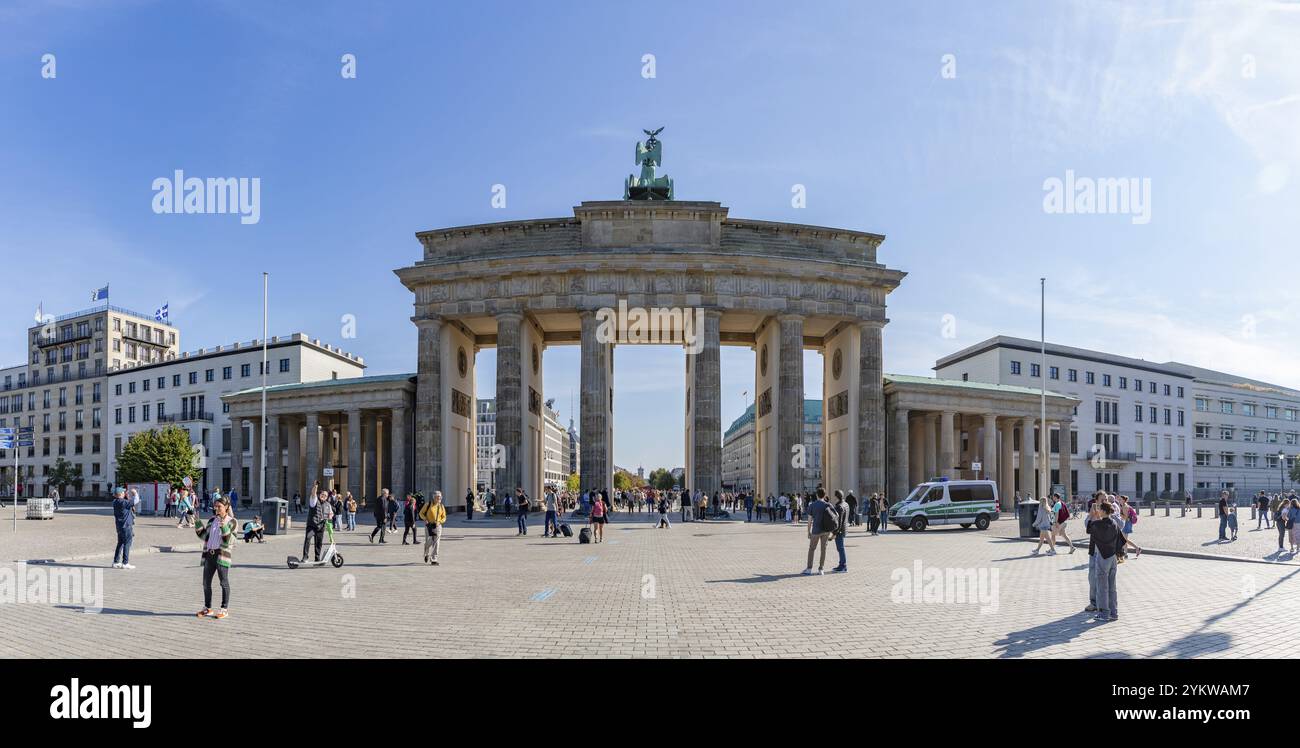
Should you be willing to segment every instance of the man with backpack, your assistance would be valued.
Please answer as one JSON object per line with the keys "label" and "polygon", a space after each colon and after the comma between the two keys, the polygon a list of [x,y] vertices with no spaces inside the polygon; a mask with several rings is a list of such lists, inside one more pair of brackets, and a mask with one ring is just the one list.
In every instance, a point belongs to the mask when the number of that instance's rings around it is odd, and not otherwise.
{"label": "man with backpack", "polygon": [[379,544],[386,544],[386,534],[388,510],[389,493],[389,489],[385,488],[375,502],[373,510],[376,525],[370,536],[370,542],[374,543],[376,535],[379,537]]}
{"label": "man with backpack", "polygon": [[[832,534],[838,529],[838,516],[825,500],[825,490],[819,488],[816,499],[807,509],[809,544],[807,558],[807,565],[802,575],[823,575],[827,543]],[[820,556],[817,571],[814,573],[812,566],[814,553],[820,546]]]}

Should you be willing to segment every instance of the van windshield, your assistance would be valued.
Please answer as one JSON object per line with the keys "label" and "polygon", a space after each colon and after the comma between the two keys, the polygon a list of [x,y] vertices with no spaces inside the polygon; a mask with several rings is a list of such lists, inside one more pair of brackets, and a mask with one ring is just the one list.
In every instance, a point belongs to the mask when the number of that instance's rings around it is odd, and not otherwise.
{"label": "van windshield", "polygon": [[904,502],[908,502],[921,499],[919,498],[932,486],[929,484],[923,484],[918,485],[904,500]]}

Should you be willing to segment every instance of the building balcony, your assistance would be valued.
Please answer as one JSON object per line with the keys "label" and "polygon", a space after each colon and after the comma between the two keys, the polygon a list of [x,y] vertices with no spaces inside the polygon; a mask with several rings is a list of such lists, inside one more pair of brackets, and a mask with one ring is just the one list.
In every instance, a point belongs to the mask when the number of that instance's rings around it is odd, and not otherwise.
{"label": "building balcony", "polygon": [[37,337],[36,347],[43,349],[49,347],[61,345],[83,340],[88,340],[93,338],[93,333],[88,331],[84,333],[76,333],[69,335],[58,335],[47,338],[42,335]]}
{"label": "building balcony", "polygon": [[214,414],[210,412],[199,412],[183,412],[179,414],[168,414],[157,416],[157,422],[162,423],[179,423],[199,421],[208,422],[214,422]]}

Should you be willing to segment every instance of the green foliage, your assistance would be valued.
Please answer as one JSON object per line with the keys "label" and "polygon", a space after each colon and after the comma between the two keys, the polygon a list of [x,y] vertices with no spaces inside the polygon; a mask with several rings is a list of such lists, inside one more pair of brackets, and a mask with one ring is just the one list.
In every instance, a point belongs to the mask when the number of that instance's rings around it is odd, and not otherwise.
{"label": "green foliage", "polygon": [[124,446],[118,458],[117,484],[155,482],[178,486],[182,484],[184,477],[189,476],[197,482],[201,471],[194,464],[193,450],[188,432],[179,426],[170,425],[160,431],[150,430],[134,434]]}
{"label": "green foliage", "polygon": [[659,490],[672,490],[674,483],[674,479],[670,471],[665,468],[658,468],[651,472],[648,481],[649,485]]}
{"label": "green foliage", "polygon": [[59,457],[46,477],[47,484],[55,486],[62,495],[67,485],[73,485],[79,492],[83,479],[80,467],[75,466],[62,457]]}
{"label": "green foliage", "polygon": [[614,474],[614,488],[617,490],[626,490],[631,488],[633,484],[630,474],[624,471],[616,471]]}
{"label": "green foliage", "polygon": [[571,473],[566,480],[566,487],[568,492],[572,494],[577,494],[580,489],[580,478],[578,473]]}
{"label": "green foliage", "polygon": [[1290,480],[1296,483],[1300,483],[1300,458],[1293,460],[1292,467],[1290,473]]}

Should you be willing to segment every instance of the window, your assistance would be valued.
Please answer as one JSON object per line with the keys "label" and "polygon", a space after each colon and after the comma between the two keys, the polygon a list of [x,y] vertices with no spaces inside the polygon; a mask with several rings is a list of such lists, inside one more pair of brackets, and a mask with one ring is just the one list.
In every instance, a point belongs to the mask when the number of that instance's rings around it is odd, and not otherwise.
{"label": "window", "polygon": [[141,384],[142,384],[142,391],[146,392],[150,391],[151,383],[149,379],[144,379]]}
{"label": "window", "polygon": [[1210,453],[1206,451],[1198,451],[1194,453],[1195,466],[1200,467],[1206,467],[1210,466]]}
{"label": "window", "polygon": [[1209,399],[1197,397],[1195,400],[1195,407],[1197,411],[1204,412],[1209,412]]}
{"label": "window", "polygon": [[198,383],[198,375],[197,371],[190,371],[188,377],[188,381],[190,385],[194,385]]}
{"label": "window", "polygon": [[1102,385],[1105,387],[1112,387],[1112,380],[1111,375],[1107,374],[1102,374]]}
{"label": "window", "polygon": [[1139,378],[1134,378],[1134,390],[1138,392],[1143,392],[1143,381]]}
{"label": "window", "polygon": [[1243,467],[1248,468],[1258,468],[1258,455],[1251,453],[1243,454]]}
{"label": "window", "polygon": [[1222,467],[1234,467],[1235,463],[1235,454],[1226,452],[1220,454],[1221,464]]}
{"label": "window", "polygon": [[1119,389],[1128,389],[1128,379],[1124,376],[1119,376]]}
{"label": "window", "polygon": [[[1032,377],[1041,377],[1041,372],[1040,365],[1036,363],[1031,363],[1030,370],[1031,368],[1030,375]],[[280,371],[284,371],[283,367]],[[283,366],[283,359],[282,364]]]}
{"label": "window", "polygon": [[215,369],[207,369],[204,374],[205,382],[211,382],[215,381]]}
{"label": "window", "polygon": [[1182,386],[1178,386],[1176,391],[1177,393],[1177,397],[1181,399],[1182,398],[1184,397],[1184,389]]}
{"label": "window", "polygon": [[1220,427],[1220,438],[1223,440],[1233,440],[1235,433],[1235,429],[1231,427]]}
{"label": "window", "polygon": [[1095,376],[1094,372],[1088,371],[1085,374],[1085,383],[1089,385],[1095,385]]}
{"label": "window", "polygon": [[172,377],[172,388],[180,387],[181,383],[181,374],[174,374]]}
{"label": "window", "polygon": [[1164,425],[1172,425],[1172,410],[1169,408],[1163,408],[1163,421]]}
{"label": "window", "polygon": [[159,421],[165,420],[165,403],[161,401],[157,403],[156,412],[157,417]]}
{"label": "window", "polygon": [[1250,442],[1258,442],[1258,431],[1253,428],[1243,428],[1242,433],[1243,437],[1243,441]]}
{"label": "window", "polygon": [[1053,380],[1060,380],[1060,371],[1059,367],[1055,366],[1049,366],[1049,378]]}
{"label": "window", "polygon": [[1185,425],[1185,413],[1181,408],[1177,412],[1177,426],[1182,427]]}
{"label": "window", "polygon": [[[279,362],[279,371],[282,373],[288,373],[290,370],[290,358],[282,358]],[[1037,374],[1034,376],[1038,376]]]}
{"label": "window", "polygon": [[122,410],[119,406],[119,408],[115,408],[114,419],[115,424],[119,425],[122,424]]}
{"label": "window", "polygon": [[222,380],[228,380],[232,379],[232,367],[228,366],[224,366],[222,370]]}
{"label": "window", "polygon": [[246,378],[251,375],[251,365],[247,363],[241,365],[240,374],[241,377]]}
{"label": "window", "polygon": [[1154,381],[1148,382],[1149,388],[1149,394],[1157,394],[1157,385]]}
{"label": "window", "polygon": [[141,406],[142,410],[142,421],[146,422],[150,421],[151,406],[146,403]]}
{"label": "window", "polygon": [[128,394],[134,394],[136,390],[136,382],[128,382]]}
{"label": "window", "polygon": [[1210,424],[1196,424],[1194,434],[1196,438],[1208,439],[1210,434]]}
{"label": "window", "polygon": [[1139,403],[1135,405],[1135,422],[1139,423],[1143,422],[1143,405]]}
{"label": "window", "polygon": [[1227,414],[1231,415],[1234,411],[1234,402],[1225,400],[1220,402],[1220,410],[1223,414]]}
{"label": "window", "polygon": [[1171,395],[1171,386],[1166,383],[1163,387],[1163,395],[1167,397]]}
{"label": "window", "polygon": [[1013,375],[1021,375],[1021,362],[1017,361],[1010,361],[1010,373]]}
{"label": "window", "polygon": [[157,379],[157,389],[161,390],[165,389],[166,376],[159,376]]}
{"label": "window", "polygon": [[1154,424],[1158,422],[1157,407],[1155,406],[1149,406],[1149,422]]}
{"label": "window", "polygon": [[1076,369],[1067,369],[1067,380],[1070,382],[1078,382],[1078,373]]}
{"label": "window", "polygon": [[1246,416],[1256,416],[1256,405],[1252,403],[1244,403],[1242,406],[1242,414]]}
{"label": "window", "polygon": [[136,423],[136,410],[135,406],[128,406],[128,423]]}

